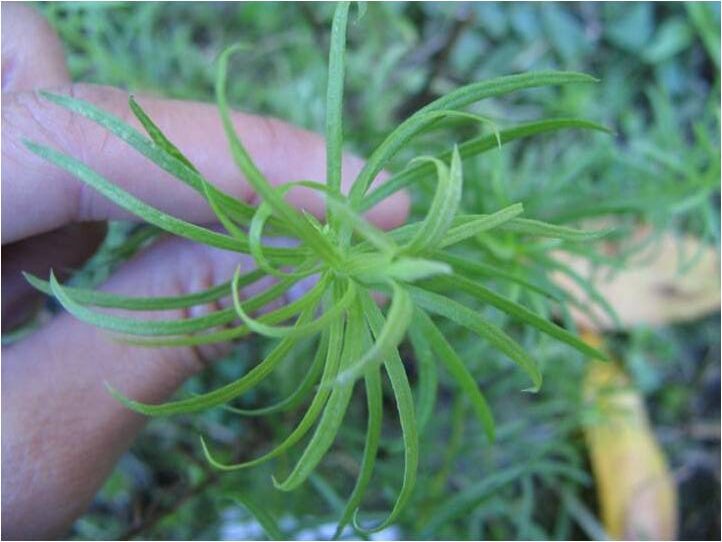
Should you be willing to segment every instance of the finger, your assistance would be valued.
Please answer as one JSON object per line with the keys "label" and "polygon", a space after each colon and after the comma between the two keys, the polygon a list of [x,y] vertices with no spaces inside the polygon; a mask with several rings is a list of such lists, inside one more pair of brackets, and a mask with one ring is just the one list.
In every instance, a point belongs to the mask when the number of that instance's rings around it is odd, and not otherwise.
{"label": "finger", "polygon": [[[26,271],[43,276],[47,276],[50,261],[62,275],[63,271],[78,267],[93,253],[104,237],[105,225],[98,223],[68,225],[58,230],[33,237],[22,242],[3,246],[2,251],[3,266],[2,271],[3,294],[2,299],[2,327],[4,332],[22,323],[36,312],[41,300],[39,293],[31,288],[19,272]],[[41,14],[29,6],[19,3],[2,3],[2,92],[15,92],[47,86],[55,86],[69,83],[70,79],[64,58],[62,45],[56,34]]]}
{"label": "finger", "polygon": [[27,272],[44,277],[48,276],[49,270],[53,268],[57,276],[61,279],[80,267],[87,259],[93,255],[105,237],[106,229],[105,222],[91,222],[80,224],[72,224],[56,230],[2,246],[2,331],[7,332],[20,325],[37,312],[43,297],[23,277],[22,272]]}
{"label": "finger", "polygon": [[[3,349],[2,378],[3,470],[2,476],[3,506],[3,535],[12,533],[12,526],[22,525],[23,538],[45,538],[57,536],[83,511],[110,471],[121,453],[127,448],[142,424],[143,418],[125,408],[108,394],[105,381],[133,399],[153,403],[166,401],[180,385],[210,360],[226,351],[224,347],[198,349],[182,348],[149,349],[120,343],[108,333],[79,321],[67,314],[62,314],[24,341]],[[123,266],[102,289],[112,292],[138,296],[182,295],[204,289],[227,280],[240,263],[247,270],[252,264],[249,257],[239,262],[238,255],[175,239],[167,239],[151,247]],[[172,318],[196,316],[219,307],[198,307],[186,315],[176,311],[144,314],[138,318]],[[39,509],[46,510],[40,519],[35,512]]]}
{"label": "finger", "polygon": [[64,57],[62,44],[46,20],[34,9],[23,3],[2,3],[1,9],[2,15],[2,92],[14,92],[69,83],[70,79]]}
{"label": "finger", "polygon": [[[42,99],[34,93],[17,93],[3,97],[2,110],[2,172],[3,242],[54,229],[69,222],[125,218],[130,216],[66,172],[30,153],[21,142],[26,139],[53,146],[81,160],[110,180],[148,203],[169,213],[197,223],[210,222],[215,216],[198,194],[166,173],[99,126]],[[233,162],[217,110],[213,105],[143,97],[140,102],[157,124],[210,181],[226,192],[247,201],[252,200],[252,192]],[[262,172],[275,184],[304,179],[322,181],[325,177],[325,146],[323,137],[277,120],[243,113],[234,113],[233,119],[237,132]],[[89,101],[138,127],[129,110],[127,93],[114,88],[84,85],[75,85],[55,90]],[[369,212],[368,217],[380,227],[389,228],[404,223],[410,202],[406,193],[397,193]],[[323,211],[323,197],[312,190],[302,189],[289,194],[290,202],[319,216]],[[344,185],[348,186],[364,163],[358,158],[347,154],[343,164]]]}

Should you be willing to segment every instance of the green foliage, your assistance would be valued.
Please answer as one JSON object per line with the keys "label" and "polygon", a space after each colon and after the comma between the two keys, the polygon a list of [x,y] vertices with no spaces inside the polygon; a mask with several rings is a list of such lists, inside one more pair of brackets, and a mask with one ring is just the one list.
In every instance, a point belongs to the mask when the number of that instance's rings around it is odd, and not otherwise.
{"label": "green foliage", "polygon": [[[237,295],[243,281],[239,269],[225,294],[231,292],[235,307],[206,316],[175,321],[152,321],[114,316],[91,311],[83,303],[119,308],[187,306],[217,295],[218,289],[173,300],[115,298],[101,294],[97,301],[93,296],[64,289],[51,274],[50,291],[67,310],[81,320],[116,332],[139,336],[174,335],[192,339],[196,333],[241,319],[249,331],[281,340],[268,356],[241,378],[214,391],[161,405],[143,404],[127,398],[111,387],[110,392],[127,407],[151,416],[196,412],[231,401],[256,386],[279,365],[301,337],[329,332],[334,338],[318,343],[319,352],[333,342],[341,352],[337,376],[327,385],[332,387],[315,431],[292,473],[282,482],[274,482],[277,488],[289,492],[304,483],[334,442],[358,379],[365,378],[369,404],[369,428],[361,475],[340,523],[347,523],[361,502],[377,453],[380,427],[378,366],[384,365],[397,402],[405,452],[405,472],[400,494],[389,516],[369,530],[378,531],[393,523],[412,495],[418,463],[418,431],[412,394],[398,348],[412,322],[412,311],[417,311],[424,327],[433,331],[433,343],[475,404],[488,436],[493,439],[494,427],[488,407],[451,346],[423,311],[428,310],[469,328],[521,366],[529,374],[536,392],[541,385],[541,374],[535,360],[507,334],[471,310],[441,294],[428,292],[426,282],[412,283],[442,273],[433,282],[451,293],[460,288],[593,357],[605,356],[533,312],[461,276],[442,277],[451,270],[442,262],[419,263],[411,258],[442,249],[502,226],[515,232],[578,241],[598,236],[552,225],[509,217],[509,211],[499,219],[458,216],[463,179],[461,154],[454,146],[449,167],[439,158],[424,158],[435,166],[438,185],[427,214],[404,245],[398,246],[390,235],[374,229],[355,213],[371,181],[414,136],[434,126],[437,112],[456,114],[455,108],[527,88],[594,81],[589,76],[553,72],[504,77],[459,88],[412,115],[383,141],[358,175],[347,198],[340,191],[342,144],[341,120],[347,3],[340,3],[333,19],[327,99],[327,183],[329,198],[339,203],[330,207],[328,226],[322,229],[286,203],[253,162],[232,126],[225,89],[228,60],[240,47],[229,48],[220,56],[216,92],[220,112],[235,162],[284,232],[300,241],[296,249],[276,249],[256,244],[270,264],[297,262],[294,278],[319,273],[318,285],[296,303],[297,321],[292,327],[275,327],[250,317]],[[167,232],[208,245],[252,254],[248,237],[240,228],[250,226],[247,209],[211,185],[166,137],[131,97],[130,107],[149,133],[150,141],[115,118],[80,100],[46,94],[47,99],[101,124],[124,139],[160,166],[202,193],[230,235],[219,234],[169,216],[131,196],[73,158],[29,141],[27,149],[67,170],[117,204]],[[385,316],[378,310],[369,293],[392,289],[392,301]],[[324,294],[328,297],[323,314],[309,322]],[[374,262],[372,274],[354,263],[359,257]],[[371,248],[350,238],[353,229],[372,244]],[[338,246],[333,240],[349,236],[348,242]],[[46,290],[43,283],[32,277],[30,282]],[[337,362],[331,358],[325,365],[335,367]],[[323,384],[316,394],[326,394]]]}
{"label": "green foliage", "polygon": [[[243,76],[229,79],[226,101],[278,116],[329,135],[327,187],[334,187],[342,145],[372,157],[350,202],[339,192],[327,194],[329,222],[320,233],[314,220],[283,205],[283,187],[269,189],[255,175],[264,202],[254,210],[218,191],[193,168],[132,101],[131,106],[150,137],[116,123],[88,103],[62,103],[101,124],[204,196],[227,231],[211,238],[228,249],[253,254],[262,274],[278,275],[279,284],[226,313],[231,329],[212,330],[213,322],[169,322],[165,333],[124,338],[147,345],[200,344],[248,336],[250,321],[275,338],[238,344],[234,356],[187,386],[182,392],[203,409],[203,392],[247,376],[262,365],[265,379],[231,388],[234,404],[150,426],[151,447],[140,443],[136,453],[184,477],[213,480],[218,488],[252,487],[255,502],[293,524],[282,523],[284,537],[329,521],[366,527],[372,519],[383,522],[389,508],[406,536],[426,538],[563,538],[599,535],[581,500],[588,488],[578,442],[580,356],[554,339],[573,341],[575,336],[548,320],[577,301],[552,285],[551,272],[575,273],[553,257],[556,248],[622,266],[625,255],[599,256],[592,243],[599,233],[573,229],[580,221],[614,215],[619,236],[642,220],[655,225],[650,240],[670,227],[718,240],[719,214],[709,200],[719,196],[719,84],[696,76],[719,52],[718,8],[701,3],[684,7],[612,4],[585,7],[478,4],[440,69],[433,68],[434,36],[452,33],[462,15],[438,4],[373,4],[360,22],[348,21],[348,55],[343,56],[346,11],[287,4],[268,9],[253,3],[240,7],[125,5],[43,5],[70,47],[71,70],[78,78],[195,99],[210,99],[216,75],[207,59],[240,36],[255,49],[243,51]],[[33,283],[97,325],[109,316],[89,306],[147,310],[182,307],[232,295],[231,282],[180,300],[116,298],[87,289],[37,281]],[[228,503],[209,490],[150,531],[176,537],[217,537],[218,514]],[[566,84],[485,97],[483,91],[509,81],[487,82],[498,74],[533,69],[591,71],[603,79],[597,84]],[[382,233],[359,218],[361,213],[405,186],[413,190],[413,223]],[[299,303],[252,319],[250,315],[305,276],[319,275],[319,283]],[[118,199],[155,218],[157,226],[178,235],[208,238],[206,234],[115,193]],[[175,449],[199,450],[189,427],[206,435],[202,448],[214,468],[230,469],[215,478]],[[36,149],[97,187],[118,189],[52,149]],[[288,338],[295,326],[312,326],[349,297],[345,319],[320,320],[319,337]],[[362,355],[351,356],[349,321],[354,310],[363,314]],[[454,216],[437,211],[454,207],[453,156],[457,148],[463,191]],[[261,243],[266,234],[299,238],[299,248],[283,249]],[[376,314],[365,295],[372,290],[392,295],[392,304]],[[300,489],[288,494],[274,491],[269,476],[286,482],[293,472]],[[521,75],[511,81],[570,80],[583,75]],[[368,188],[375,173],[384,168],[394,173],[388,183]],[[116,331],[152,329],[134,315]],[[421,113],[408,116],[410,98],[425,93]],[[450,92],[456,97],[484,98],[483,106],[436,97]],[[544,384],[537,394],[518,394],[531,378],[536,386],[543,372]],[[246,173],[252,165],[236,141],[234,156]],[[616,138],[594,134],[607,128],[575,116],[597,119],[613,127]],[[605,305],[591,283],[575,276],[596,303]],[[85,519],[77,528],[78,536],[100,536]],[[492,344],[527,369],[515,372]],[[309,439],[294,468],[292,448]],[[130,237],[114,255],[138,249]],[[247,507],[267,529],[271,523],[251,507]],[[459,81],[483,81],[457,92]],[[153,36],[163,36],[163,48],[153,44]],[[323,311],[303,312],[316,303]],[[362,503],[369,511],[353,516]],[[396,399],[398,414],[387,408]]]}

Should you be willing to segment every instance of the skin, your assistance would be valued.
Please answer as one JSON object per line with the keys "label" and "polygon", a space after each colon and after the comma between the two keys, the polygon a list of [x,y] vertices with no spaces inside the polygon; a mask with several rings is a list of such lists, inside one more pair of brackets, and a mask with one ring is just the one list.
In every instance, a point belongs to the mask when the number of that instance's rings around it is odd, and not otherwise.
{"label": "skin", "polygon": [[[2,538],[60,538],[83,511],[144,424],[144,418],[125,409],[106,392],[105,381],[128,396],[148,403],[166,401],[180,385],[225,351],[225,347],[144,349],[115,342],[106,333],[61,313],[24,339],[2,349]],[[65,172],[29,153],[21,142],[25,138],[49,145],[76,157],[139,198],[171,214],[196,223],[213,223],[212,212],[199,196],[92,123],[43,100],[33,91],[43,88],[85,99],[137,126],[127,106],[127,92],[114,88],[70,83],[60,41],[41,16],[23,4],[2,3],[2,329],[7,332],[27,317],[40,301],[18,273],[23,269],[46,277],[50,268],[59,271],[75,268],[92,255],[104,235],[104,220],[133,218]],[[253,264],[241,256],[175,239],[163,239],[121,267],[101,289],[136,296],[183,295],[227,280],[239,262],[246,270]],[[232,162],[215,106],[205,104],[141,97],[137,99],[169,137],[212,182],[234,196],[254,203],[254,195]],[[325,149],[322,137],[276,120],[237,112],[234,116],[235,128],[261,170],[273,183],[325,178]],[[409,197],[401,192],[370,211],[367,217],[383,229],[398,226],[407,218]],[[291,203],[321,216],[323,203],[313,191],[298,189],[288,194]],[[357,157],[344,157],[344,183],[347,187],[363,164]],[[199,307],[183,312],[169,311],[148,316],[163,318],[198,316],[218,307]]]}

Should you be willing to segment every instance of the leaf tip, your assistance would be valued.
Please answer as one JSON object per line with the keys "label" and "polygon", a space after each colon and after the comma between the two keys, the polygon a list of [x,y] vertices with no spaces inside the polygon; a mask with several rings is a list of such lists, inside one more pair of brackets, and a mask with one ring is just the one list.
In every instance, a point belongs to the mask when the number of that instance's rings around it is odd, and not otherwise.
{"label": "leaf tip", "polygon": [[534,378],[533,379],[533,386],[523,389],[522,392],[535,394],[539,392],[542,386],[542,379],[541,375],[539,375]]}
{"label": "leaf tip", "polygon": [[284,491],[291,491],[289,490],[292,489],[287,487],[286,481],[282,482],[279,482],[275,476],[276,475],[271,475],[271,479],[274,486],[277,490]]}
{"label": "leaf tip", "polygon": [[43,98],[51,101],[55,101],[59,96],[47,90],[39,90],[38,89],[37,94]]}
{"label": "leaf tip", "polygon": [[367,2],[363,0],[359,0],[356,2],[357,8],[357,12],[355,20],[355,24],[359,24],[363,18],[366,14],[367,10]]}
{"label": "leaf tip", "polygon": [[32,152],[36,154],[39,154],[39,150],[43,148],[38,144],[28,139],[24,138],[21,139],[22,144]]}
{"label": "leaf tip", "polygon": [[125,407],[138,413],[146,415],[146,413],[140,408],[140,404],[130,399],[124,395],[116,389],[108,382],[104,381],[103,383],[110,395],[119,402],[125,406]]}

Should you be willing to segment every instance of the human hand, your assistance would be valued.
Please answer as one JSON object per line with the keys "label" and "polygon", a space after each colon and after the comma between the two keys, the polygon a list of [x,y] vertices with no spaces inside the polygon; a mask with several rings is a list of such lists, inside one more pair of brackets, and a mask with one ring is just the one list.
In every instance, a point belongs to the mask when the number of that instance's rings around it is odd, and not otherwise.
{"label": "human hand", "polygon": [[[134,195],[167,212],[196,223],[212,222],[215,216],[201,198],[96,125],[40,99],[33,91],[41,87],[80,97],[132,123],[126,92],[113,88],[70,83],[59,40],[40,16],[26,6],[11,3],[2,5],[2,257],[3,329],[11,328],[30,314],[36,296],[19,273],[23,270],[47,277],[48,270],[81,266],[102,240],[105,220],[133,218],[65,172],[31,154],[21,143],[25,138],[50,145],[76,157]],[[143,349],[114,341],[101,331],[62,314],[28,337],[2,350],[2,488],[3,536],[8,539],[58,536],[80,515],[144,422],[141,417],[124,408],[108,394],[103,384],[107,381],[127,395],[145,402],[160,402],[170,396],[179,385],[221,352],[218,348]],[[124,265],[101,289],[117,293],[144,296],[183,295],[227,280],[239,263],[239,255],[176,239],[163,239]],[[233,164],[215,107],[198,103],[142,98],[141,105],[206,177],[228,193],[250,202],[254,196]],[[235,127],[261,170],[273,183],[325,178],[325,148],[321,137],[273,119],[238,113],[234,117]],[[409,203],[406,195],[400,192],[373,209],[367,216],[380,227],[393,228],[405,220]],[[288,197],[293,204],[321,215],[324,202],[311,190],[294,190]],[[344,159],[344,181],[351,181],[363,163],[350,155]],[[213,307],[201,307],[188,314],[165,312],[154,315],[159,318],[197,316]]]}

